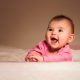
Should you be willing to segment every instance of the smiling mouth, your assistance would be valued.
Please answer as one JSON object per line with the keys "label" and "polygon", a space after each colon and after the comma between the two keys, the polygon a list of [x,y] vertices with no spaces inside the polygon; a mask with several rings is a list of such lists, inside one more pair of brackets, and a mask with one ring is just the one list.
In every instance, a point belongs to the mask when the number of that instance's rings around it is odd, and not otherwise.
{"label": "smiling mouth", "polygon": [[54,43],[58,42],[58,39],[55,38],[51,38],[51,42]]}

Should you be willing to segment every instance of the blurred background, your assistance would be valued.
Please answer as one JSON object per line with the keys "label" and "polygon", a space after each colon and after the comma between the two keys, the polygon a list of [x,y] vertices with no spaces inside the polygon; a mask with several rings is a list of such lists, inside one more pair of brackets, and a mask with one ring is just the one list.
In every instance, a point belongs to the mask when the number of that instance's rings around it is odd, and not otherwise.
{"label": "blurred background", "polygon": [[80,45],[80,0],[0,0],[0,45],[4,45],[9,46],[20,48],[27,49],[34,47],[34,46],[39,43],[38,42],[44,39],[45,32],[47,28],[49,20],[54,16],[59,14],[63,14],[71,18],[73,21],[75,25],[75,36],[76,34],[75,40],[70,44],[75,45]]}

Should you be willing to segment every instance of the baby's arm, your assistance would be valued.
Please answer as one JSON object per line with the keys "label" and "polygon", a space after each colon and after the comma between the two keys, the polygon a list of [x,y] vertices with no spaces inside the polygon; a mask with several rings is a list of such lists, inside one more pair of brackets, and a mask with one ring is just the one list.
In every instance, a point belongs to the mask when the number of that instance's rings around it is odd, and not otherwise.
{"label": "baby's arm", "polygon": [[27,55],[25,59],[25,61],[30,62],[43,62],[43,58],[41,54],[35,51],[33,51]]}

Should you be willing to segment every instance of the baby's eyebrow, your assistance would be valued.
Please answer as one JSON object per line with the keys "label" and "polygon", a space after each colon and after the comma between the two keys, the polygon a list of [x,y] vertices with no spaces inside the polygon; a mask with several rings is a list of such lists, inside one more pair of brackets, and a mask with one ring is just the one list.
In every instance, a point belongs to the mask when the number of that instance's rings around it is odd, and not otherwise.
{"label": "baby's eyebrow", "polygon": [[60,29],[65,29],[62,27],[57,27]]}
{"label": "baby's eyebrow", "polygon": [[52,28],[53,27],[48,26],[48,28]]}
{"label": "baby's eyebrow", "polygon": [[[61,29],[65,29],[62,27],[57,27],[57,28]],[[48,26],[48,28],[53,28],[49,26]]]}
{"label": "baby's eyebrow", "polygon": [[59,26],[58,28],[64,28],[60,26]]}

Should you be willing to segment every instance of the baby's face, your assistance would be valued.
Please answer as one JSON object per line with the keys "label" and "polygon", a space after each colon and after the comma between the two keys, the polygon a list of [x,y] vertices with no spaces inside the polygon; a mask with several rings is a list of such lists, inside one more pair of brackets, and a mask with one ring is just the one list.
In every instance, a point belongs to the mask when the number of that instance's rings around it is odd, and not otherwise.
{"label": "baby's face", "polygon": [[61,48],[66,45],[66,44],[71,42],[72,41],[74,36],[71,32],[71,26],[69,22],[67,22],[69,21],[65,19],[63,20],[57,21],[53,20],[49,25],[45,36],[47,42],[51,47],[52,48],[57,49]]}

